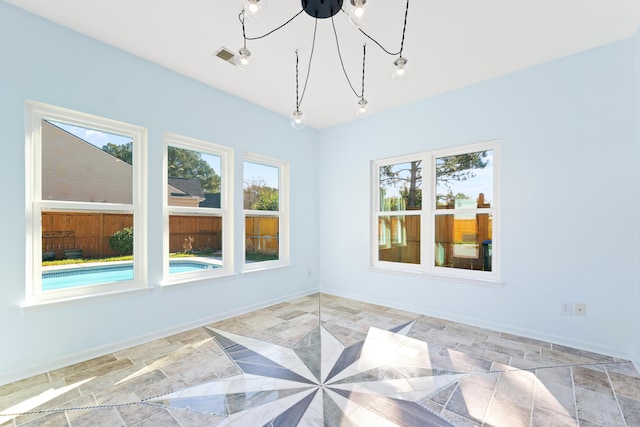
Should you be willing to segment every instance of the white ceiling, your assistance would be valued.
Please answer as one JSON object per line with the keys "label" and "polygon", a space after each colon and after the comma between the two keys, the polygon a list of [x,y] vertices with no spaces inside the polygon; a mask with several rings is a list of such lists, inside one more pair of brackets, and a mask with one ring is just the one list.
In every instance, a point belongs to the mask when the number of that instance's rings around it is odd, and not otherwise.
{"label": "white ceiling", "polygon": [[[372,114],[524,68],[632,36],[640,25],[640,0],[413,0],[410,2],[404,53],[410,64],[407,77],[399,81],[391,81],[394,57],[387,56],[372,42],[367,42],[366,81],[365,93]],[[304,13],[287,26],[268,37],[246,44],[252,53],[251,69],[244,73],[213,55],[221,45],[236,52],[242,45],[242,32],[238,17],[245,0],[3,0],[19,7],[177,72],[288,117],[295,108],[295,49],[300,51],[301,87],[306,73],[315,21]],[[324,128],[355,119],[356,98],[342,74],[330,19],[318,21],[318,33],[308,86],[301,108],[309,125],[316,128]],[[373,13],[362,27],[389,50],[399,50],[406,0],[369,0]],[[360,91],[363,38],[341,12],[334,18],[347,71],[356,89]],[[259,35],[281,24],[301,10],[300,0],[268,0],[268,15],[258,24],[247,24],[247,36]]]}

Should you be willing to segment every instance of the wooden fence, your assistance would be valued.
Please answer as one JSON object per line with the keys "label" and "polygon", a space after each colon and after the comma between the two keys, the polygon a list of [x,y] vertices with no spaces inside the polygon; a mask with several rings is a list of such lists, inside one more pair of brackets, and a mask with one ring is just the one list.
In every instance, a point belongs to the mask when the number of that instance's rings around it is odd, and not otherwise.
{"label": "wooden fence", "polygon": [[[466,214],[451,214],[437,215],[435,223],[435,248],[437,265],[464,269],[481,270],[491,270],[492,218],[489,214],[472,214],[468,218]],[[420,215],[406,215],[402,216],[379,216],[378,233],[379,238],[386,232],[386,239],[384,243],[379,245],[379,260],[384,261],[420,264]],[[490,204],[485,204],[484,195],[480,194],[478,198],[478,208],[489,208]]]}
{"label": "wooden fence", "polygon": [[277,255],[279,252],[279,218],[272,216],[247,216],[245,219],[246,253],[253,254],[258,254]]}
{"label": "wooden fence", "polygon": [[115,232],[123,228],[132,226],[134,217],[130,214],[67,212],[42,212],[42,252],[55,252],[55,258],[60,259],[64,257],[64,250],[79,249],[83,251],[82,258],[100,258],[118,255],[109,245],[109,237]]}
{"label": "wooden fence", "polygon": [[[120,255],[109,246],[109,238],[114,232],[133,225],[133,216],[128,214],[67,212],[42,212],[42,252],[54,252],[55,259],[61,259],[65,257],[64,250],[81,249],[83,258],[101,258]],[[190,240],[191,250],[212,253],[220,252],[222,248],[222,218],[205,216],[188,216],[172,215],[169,220],[170,236],[170,252],[185,252],[185,242]]]}
{"label": "wooden fence", "polygon": [[169,220],[169,253],[186,252],[194,251],[204,253],[219,253],[222,249],[222,218],[213,216],[194,216],[170,215]]}

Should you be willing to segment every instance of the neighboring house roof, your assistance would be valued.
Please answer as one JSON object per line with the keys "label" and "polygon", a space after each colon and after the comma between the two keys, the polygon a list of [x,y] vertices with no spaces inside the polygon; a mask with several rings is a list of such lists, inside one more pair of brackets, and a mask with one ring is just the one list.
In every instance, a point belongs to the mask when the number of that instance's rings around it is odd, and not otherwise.
{"label": "neighboring house roof", "polygon": [[[204,200],[205,196],[201,183],[197,178],[189,178],[169,177],[168,182],[172,196],[183,197],[197,197]],[[175,188],[179,191],[174,191]]]}
{"label": "neighboring house roof", "polygon": [[206,193],[205,196],[206,199],[199,204],[199,207],[214,208],[220,208],[221,204],[220,193]]}

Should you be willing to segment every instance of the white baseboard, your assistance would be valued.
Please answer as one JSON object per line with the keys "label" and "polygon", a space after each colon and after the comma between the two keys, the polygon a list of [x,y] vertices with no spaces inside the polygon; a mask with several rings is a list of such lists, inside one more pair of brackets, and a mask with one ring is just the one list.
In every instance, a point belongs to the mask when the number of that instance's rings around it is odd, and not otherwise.
{"label": "white baseboard", "polygon": [[258,303],[219,313],[178,325],[151,332],[146,334],[101,346],[88,349],[46,362],[28,366],[6,373],[0,373],[0,386],[71,365],[119,351],[144,343],[186,331],[253,311],[301,297],[318,293],[318,288],[307,290],[285,295]]}
{"label": "white baseboard", "polygon": [[483,321],[483,320],[464,316],[454,313],[441,312],[433,310],[426,310],[420,307],[402,304],[395,304],[391,301],[383,300],[362,295],[331,289],[321,289],[319,292],[360,301],[398,309],[415,313],[439,318],[455,322],[511,334],[556,344],[605,355],[632,361],[640,373],[640,357],[634,357],[631,353],[620,350],[607,347],[584,341],[576,340],[561,336],[550,334],[542,333],[538,331],[514,327],[510,325]]}

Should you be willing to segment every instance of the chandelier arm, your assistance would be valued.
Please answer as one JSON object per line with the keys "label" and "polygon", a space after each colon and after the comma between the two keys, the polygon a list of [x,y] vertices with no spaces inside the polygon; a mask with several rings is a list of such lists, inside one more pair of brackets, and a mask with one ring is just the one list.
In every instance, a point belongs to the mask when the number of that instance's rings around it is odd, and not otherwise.
{"label": "chandelier arm", "polygon": [[[304,12],[304,9],[302,9],[292,17],[281,25],[266,33],[262,35],[254,37],[246,37],[245,33],[244,32],[244,19],[240,18],[240,20],[243,26],[243,36],[246,42],[246,40],[252,41],[264,38],[277,31],[278,30],[282,29],[284,27]],[[239,13],[242,17],[243,12]]]}
{"label": "chandelier arm", "polygon": [[407,0],[406,4],[404,20],[402,36],[400,50],[399,54],[401,58],[402,56],[403,48],[405,39],[405,35],[407,20],[409,5],[409,0]]}
{"label": "chandelier arm", "polygon": [[[336,43],[337,50],[343,72],[348,83],[351,89],[356,96],[356,97],[361,98],[364,96],[364,91],[360,96],[357,92],[351,82],[346,71],[345,67],[341,53],[337,32],[333,18],[331,16],[331,20]],[[363,76],[363,87],[364,85],[364,75]],[[363,73],[364,74],[364,70]]]}
{"label": "chandelier arm", "polygon": [[[376,44],[386,53],[391,56],[399,55],[402,56],[403,49],[405,37],[406,26],[409,6],[409,0],[407,0],[406,5],[405,11],[403,28],[401,41],[400,50],[396,52],[392,52],[388,50],[384,47],[380,43],[358,26],[358,30],[365,36]],[[344,10],[343,8],[343,12],[346,13]]]}
{"label": "chandelier arm", "polygon": [[296,71],[295,75],[296,83],[296,112],[299,111],[300,102],[299,101],[299,56],[297,48],[295,52],[296,54],[296,65],[295,69]]}
{"label": "chandelier arm", "polygon": [[305,83],[302,91],[302,95],[300,96],[300,100],[298,104],[298,109],[301,104],[305,94],[310,73],[313,56],[315,48],[315,43],[316,39],[317,29],[318,18],[315,18],[314,32],[313,36],[311,52],[308,65],[307,74],[305,79]]}
{"label": "chandelier arm", "polygon": [[365,85],[365,70],[366,50],[366,44],[364,44],[363,47],[363,53],[362,72],[362,84],[361,99],[364,99]]}

